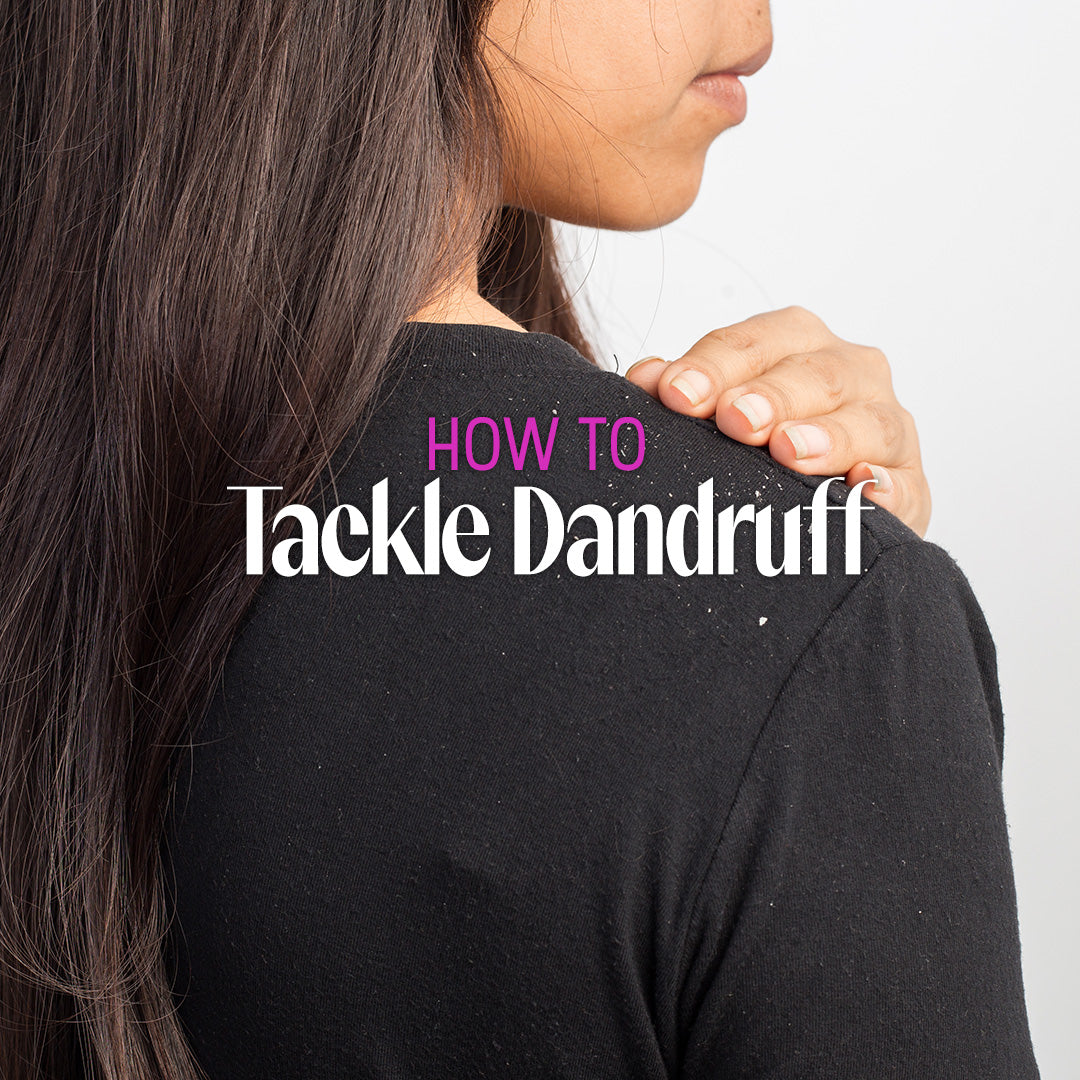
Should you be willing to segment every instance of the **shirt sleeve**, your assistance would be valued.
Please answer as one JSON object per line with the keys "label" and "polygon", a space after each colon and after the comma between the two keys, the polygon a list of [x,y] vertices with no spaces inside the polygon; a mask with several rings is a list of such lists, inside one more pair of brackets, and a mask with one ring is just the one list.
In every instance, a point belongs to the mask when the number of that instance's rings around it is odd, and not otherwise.
{"label": "shirt sleeve", "polygon": [[970,586],[950,556],[931,543],[907,543],[884,551],[825,623],[790,674],[759,736],[696,900],[687,933],[680,1008],[680,1076],[790,1080],[905,1077],[1022,1080],[1038,1077],[1024,1001],[1014,883],[1001,787],[1003,732],[993,644]]}

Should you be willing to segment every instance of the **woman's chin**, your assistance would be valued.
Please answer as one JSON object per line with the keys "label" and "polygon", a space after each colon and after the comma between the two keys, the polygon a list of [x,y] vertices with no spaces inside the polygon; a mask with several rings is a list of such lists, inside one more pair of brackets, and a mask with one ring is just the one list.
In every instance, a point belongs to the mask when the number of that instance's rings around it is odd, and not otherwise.
{"label": "woman's chin", "polygon": [[623,231],[645,231],[671,223],[687,212],[695,201],[701,186],[701,176],[699,172],[694,183],[678,187],[668,186],[653,192],[653,198],[646,202],[628,203],[613,208],[602,216],[601,228]]}
{"label": "woman's chin", "polygon": [[634,174],[598,186],[588,193],[565,193],[563,197],[529,201],[530,208],[556,220],[579,226],[621,231],[645,231],[673,222],[689,210],[700,192],[704,161],[703,156],[701,162],[676,172],[667,171],[662,179]]}

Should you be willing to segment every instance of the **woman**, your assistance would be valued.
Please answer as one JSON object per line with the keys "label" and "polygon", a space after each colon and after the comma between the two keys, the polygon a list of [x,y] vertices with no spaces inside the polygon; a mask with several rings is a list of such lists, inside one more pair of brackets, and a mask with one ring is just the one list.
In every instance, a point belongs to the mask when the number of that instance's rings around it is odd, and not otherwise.
{"label": "woman", "polygon": [[[20,1076],[365,1075],[1037,1075],[1027,1037],[1000,782],[1001,731],[991,642],[956,567],[888,513],[863,514],[860,574],[845,573],[843,532],[824,539],[825,574],[772,574],[769,551],[732,539],[732,574],[650,570],[602,574],[600,534],[569,525],[549,572],[531,572],[549,548],[539,528],[513,552],[490,534],[520,487],[547,510],[652,503],[665,526],[711,480],[722,502],[791,511],[818,490],[802,476],[887,466],[893,489],[873,496],[924,530],[928,510],[915,441],[877,353],[843,343],[799,308],[714,333],[668,368],[642,364],[631,384],[590,364],[553,260],[547,217],[634,229],[673,219],[695,198],[706,146],[742,114],[731,73],[763,63],[770,38],[767,7],[755,3],[654,5],[405,2],[94,5],[20,5],[3,24],[9,140],[4,151],[2,526],[13,568],[4,576],[1,1074]],[[358,517],[313,548],[304,528],[329,505],[383,500],[382,571],[358,569]],[[549,435],[550,455],[496,456],[495,436]],[[418,541],[408,517],[434,476],[433,529]],[[253,530],[247,509],[271,489]]]}

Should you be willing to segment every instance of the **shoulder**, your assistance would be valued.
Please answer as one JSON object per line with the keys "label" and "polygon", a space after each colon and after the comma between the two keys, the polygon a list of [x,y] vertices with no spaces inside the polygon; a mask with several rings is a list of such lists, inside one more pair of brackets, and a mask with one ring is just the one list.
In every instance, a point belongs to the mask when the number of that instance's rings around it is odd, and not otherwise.
{"label": "shoulder", "polygon": [[[775,462],[764,449],[736,443],[709,422],[674,413],[617,373],[596,367],[559,338],[492,328],[418,324],[398,347],[370,424],[334,461],[334,491],[320,490],[312,505],[346,501],[370,508],[375,485],[384,485],[388,531],[402,523],[382,573],[334,583],[340,606],[365,605],[373,594],[409,598],[423,588],[424,603],[449,625],[463,607],[481,617],[448,634],[472,640],[475,660],[505,666],[506,646],[528,640],[534,673],[572,645],[579,659],[558,669],[586,679],[593,662],[636,687],[649,679],[671,692],[671,669],[682,667],[683,705],[699,709],[721,683],[726,697],[747,695],[747,715],[760,714],[795,661],[863,577],[887,574],[912,599],[932,604],[937,581],[960,574],[951,560],[886,511],[851,493],[839,478],[806,477]],[[450,513],[466,506],[478,514],[454,519],[482,534],[461,540],[472,556],[488,550],[487,562],[464,580],[447,562],[418,555],[444,542]],[[265,587],[309,604],[314,586],[294,579]],[[596,708],[625,708],[614,685]],[[875,571],[875,563],[889,551],[897,552]],[[415,556],[408,567],[397,556]]]}
{"label": "shoulder", "polygon": [[[532,419],[542,440],[550,435],[554,453],[545,478],[560,484],[599,489],[623,484],[641,496],[656,486],[687,490],[711,475],[720,495],[782,510],[809,503],[824,478],[805,476],[777,463],[764,448],[742,445],[719,431],[713,421],[676,414],[618,373],[593,364],[562,340],[546,333],[523,334],[488,326],[411,324],[399,340],[382,391],[371,444],[392,432],[397,442],[408,443],[431,474],[450,472],[449,456],[438,452],[428,461],[430,425],[434,424],[434,442],[445,444],[454,430],[460,453],[454,473],[473,473],[473,481],[501,479],[511,468],[509,446]],[[916,534],[892,515],[864,501],[865,537],[871,551],[919,540]],[[847,499],[847,489],[837,480],[827,492],[830,505],[840,505]],[[478,450],[479,470],[464,459],[465,439]],[[492,431],[499,444],[492,466]],[[528,455],[518,475],[530,475]]]}
{"label": "shoulder", "polygon": [[710,867],[693,891],[695,906],[684,937],[683,994],[687,1076],[712,1076],[726,1068],[785,1077],[796,1059],[800,1075],[843,1075],[853,1067],[884,1075],[900,1060],[924,1074],[946,1060],[985,1076],[1036,1076],[1026,1024],[1010,854],[1001,787],[1001,712],[990,636],[966,581],[948,554],[931,543],[887,547],[826,620],[793,665],[758,734],[734,799],[719,829]]}
{"label": "shoulder", "polygon": [[[671,412],[617,374],[596,369],[557,338],[466,330],[416,343],[395,357],[370,423],[334,461],[333,476],[309,501],[320,517],[333,504],[350,503],[366,514],[366,534],[339,537],[352,556],[378,542],[386,551],[380,572],[265,575],[185,771],[175,844],[180,918],[195,954],[194,984],[208,988],[200,1008],[208,1039],[229,1038],[218,1004],[238,999],[222,972],[250,972],[268,985],[293,986],[291,957],[262,943],[305,935],[319,947],[281,1012],[325,992],[338,973],[401,971],[431,984],[401,1000],[446,1003],[445,1029],[417,1013],[419,1037],[458,1030],[479,1001],[493,999],[510,1037],[538,999],[579,1018],[616,993],[618,1015],[632,1011],[644,1032],[675,1017],[693,891],[706,877],[758,743],[778,727],[776,705],[796,674],[825,703],[835,674],[809,662],[841,623],[861,646],[907,639],[910,608],[933,611],[951,562],[881,509],[859,515],[859,572],[845,569],[845,491],[832,484],[823,573],[813,573],[810,509],[818,485],[703,423]],[[703,529],[716,526],[705,550],[717,555],[723,512],[751,508],[736,534],[731,572],[696,572]],[[474,516],[455,541],[474,559],[491,549],[481,571],[462,575],[444,562],[448,522],[465,505],[484,514],[486,534]],[[532,568],[553,544],[555,556],[541,572],[519,572],[514,550],[525,522],[514,515],[520,489],[532,489],[526,546]],[[762,572],[784,561],[783,516],[798,507],[801,549],[795,574]],[[341,896],[352,906],[341,942],[325,938]],[[640,560],[620,573],[619,528],[643,511],[621,552]],[[657,522],[662,573],[649,571],[650,519]],[[380,998],[365,985],[341,1007],[362,1010]],[[276,899],[250,926],[252,894]],[[810,710],[799,721],[821,732],[838,729]],[[543,971],[574,970],[573,984],[544,982]],[[881,603],[856,607],[880,578]],[[775,532],[766,541],[762,513],[769,507]],[[279,1036],[272,1017],[247,1018]],[[536,1044],[551,1043],[558,1019]],[[605,543],[613,564],[600,566]]]}
{"label": "shoulder", "polygon": [[[371,659],[404,647],[424,658],[425,677],[468,669],[482,698],[473,701],[469,687],[455,686],[455,697],[494,711],[528,709],[519,692],[522,678],[543,683],[550,707],[588,715],[662,719],[665,733],[681,730],[687,739],[729,739],[734,724],[751,738],[800,656],[843,607],[844,619],[870,638],[899,608],[844,606],[850,596],[884,578],[906,607],[932,611],[946,591],[959,596],[966,585],[948,554],[924,542],[890,513],[850,493],[841,480],[805,477],[777,463],[762,449],[738,444],[709,422],[675,414],[617,373],[598,369],[559,338],[490,328],[422,324],[396,353],[370,424],[335,459],[331,479],[309,501],[321,513],[345,501],[365,515],[363,538],[339,537],[355,556],[356,574],[267,575],[238,655],[256,666],[272,651],[322,657],[322,643],[334,639],[337,653],[355,654],[366,694],[379,685],[387,696],[409,701],[397,663],[371,665]],[[341,692],[361,693],[354,680],[335,681]],[[384,612],[377,634],[367,624],[374,609]]]}
{"label": "shoulder", "polygon": [[[433,575],[408,574],[390,555],[386,574],[309,585],[294,579],[268,585],[282,599],[275,621],[306,635],[314,591],[334,589],[335,624],[366,680],[388,699],[411,701],[392,656],[406,636],[428,686],[465,671],[448,700],[454,708],[500,716],[554,715],[585,722],[580,736],[618,719],[584,754],[620,754],[623,768],[680,778],[666,785],[669,813],[700,798],[694,785],[705,781],[721,802],[797,664],[838,629],[867,643],[917,633],[941,620],[942,604],[961,605],[972,628],[982,618],[954,561],[886,511],[851,496],[843,481],[804,476],[725,436],[710,422],[675,414],[617,373],[597,368],[556,337],[468,327],[446,335],[439,327],[418,334],[398,360],[373,421],[338,472],[336,497],[364,504],[375,484],[388,483],[390,527],[415,551],[438,540],[422,534],[425,490],[436,480],[442,528],[455,507],[472,506],[483,515],[486,533],[462,541],[490,556],[479,572],[463,577],[435,559]],[[376,641],[362,626],[374,603],[387,612]],[[339,682],[341,693],[356,692],[354,682]]]}

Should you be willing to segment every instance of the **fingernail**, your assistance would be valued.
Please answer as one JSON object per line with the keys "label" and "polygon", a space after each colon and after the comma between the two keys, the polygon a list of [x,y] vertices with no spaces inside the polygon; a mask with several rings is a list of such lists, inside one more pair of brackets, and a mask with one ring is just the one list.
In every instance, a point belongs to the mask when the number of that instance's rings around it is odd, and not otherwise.
{"label": "fingernail", "polygon": [[743,394],[731,404],[742,413],[750,423],[752,431],[756,432],[772,421],[774,416],[772,407],[769,401],[761,395],[756,393]]}
{"label": "fingernail", "polygon": [[684,395],[692,406],[696,406],[706,399],[712,392],[712,384],[707,375],[694,369],[684,369],[672,380],[670,385]]}
{"label": "fingernail", "polygon": [[638,366],[654,361],[663,361],[663,358],[658,356],[649,356],[637,361],[628,368],[626,373],[627,375]]}
{"label": "fingernail", "polygon": [[874,478],[874,490],[879,494],[889,494],[893,489],[893,484],[890,475],[887,470],[882,467],[870,464],[869,468]]}
{"label": "fingernail", "polygon": [[814,425],[804,424],[784,429],[794,449],[796,459],[821,456],[828,453],[830,446],[830,441],[827,433],[822,429]]}

